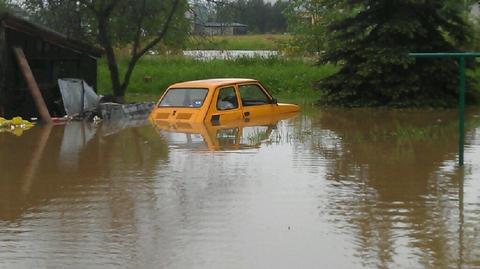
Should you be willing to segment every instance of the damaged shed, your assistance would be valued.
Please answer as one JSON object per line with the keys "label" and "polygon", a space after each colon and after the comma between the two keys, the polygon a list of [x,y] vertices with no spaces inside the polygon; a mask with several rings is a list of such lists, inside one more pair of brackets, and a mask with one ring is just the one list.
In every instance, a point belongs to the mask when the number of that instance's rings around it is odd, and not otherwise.
{"label": "damaged shed", "polygon": [[25,118],[35,117],[39,116],[32,97],[22,76],[14,54],[14,48],[22,49],[48,109],[52,116],[63,116],[65,112],[61,103],[61,97],[57,81],[61,78],[75,78],[82,79],[95,88],[97,80],[97,60],[103,53],[102,49],[87,44],[70,38],[62,34],[8,13],[0,13],[0,116],[7,118],[19,115]]}

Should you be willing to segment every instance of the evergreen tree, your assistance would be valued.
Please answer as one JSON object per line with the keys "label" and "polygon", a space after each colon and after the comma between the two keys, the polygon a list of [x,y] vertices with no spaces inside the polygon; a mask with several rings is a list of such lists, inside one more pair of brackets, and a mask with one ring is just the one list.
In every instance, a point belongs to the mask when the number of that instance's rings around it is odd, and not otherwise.
{"label": "evergreen tree", "polygon": [[457,103],[458,81],[458,65],[454,59],[416,59],[408,57],[408,52],[448,52],[457,51],[460,46],[466,42],[469,28],[462,15],[466,8],[461,1],[441,0],[434,1],[420,0],[345,0],[341,1],[347,9],[341,9],[345,16],[340,16],[327,27],[328,48],[321,58],[321,62],[335,62],[340,64],[340,72],[318,83],[318,87],[326,91],[325,102],[329,104],[352,106],[453,106]]}

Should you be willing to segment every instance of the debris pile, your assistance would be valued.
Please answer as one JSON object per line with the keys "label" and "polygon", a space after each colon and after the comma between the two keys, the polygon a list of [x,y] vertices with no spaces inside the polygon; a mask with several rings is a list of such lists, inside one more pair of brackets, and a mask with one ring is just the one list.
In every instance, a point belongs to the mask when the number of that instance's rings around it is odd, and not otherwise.
{"label": "debris pile", "polygon": [[121,104],[115,103],[100,103],[98,107],[100,113],[100,117],[105,120],[122,120],[126,119],[135,120],[142,120],[146,119],[146,115],[148,115],[153,108],[154,103],[146,102],[148,103]]}
{"label": "debris pile", "polygon": [[58,81],[63,103],[67,116],[75,120],[81,120],[86,119],[88,120],[99,121],[95,119],[100,118],[104,120],[113,121],[146,120],[154,105],[154,102],[127,104],[122,104],[111,102],[105,102],[110,98],[107,98],[97,95],[93,89],[85,81],[77,79],[59,79]]}

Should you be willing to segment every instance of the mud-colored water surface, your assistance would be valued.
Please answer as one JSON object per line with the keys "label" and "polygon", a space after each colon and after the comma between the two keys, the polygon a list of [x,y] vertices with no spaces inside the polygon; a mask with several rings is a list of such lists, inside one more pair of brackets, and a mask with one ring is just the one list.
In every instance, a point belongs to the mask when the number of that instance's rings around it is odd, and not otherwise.
{"label": "mud-colored water surface", "polygon": [[465,168],[457,168],[457,115],[455,110],[418,110],[408,111],[327,109],[313,112],[309,111],[287,120],[237,126],[143,126],[111,131],[103,126],[75,123],[65,126],[38,126],[18,137],[8,133],[0,133],[0,268],[480,268],[480,109],[468,111]]}

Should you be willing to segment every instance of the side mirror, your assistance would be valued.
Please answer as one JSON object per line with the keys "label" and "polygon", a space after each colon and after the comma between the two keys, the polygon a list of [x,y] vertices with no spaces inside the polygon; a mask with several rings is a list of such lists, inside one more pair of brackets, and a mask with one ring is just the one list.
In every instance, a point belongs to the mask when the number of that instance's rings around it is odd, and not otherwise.
{"label": "side mirror", "polygon": [[271,104],[277,104],[278,102],[279,101],[275,98],[272,98],[271,100]]}

